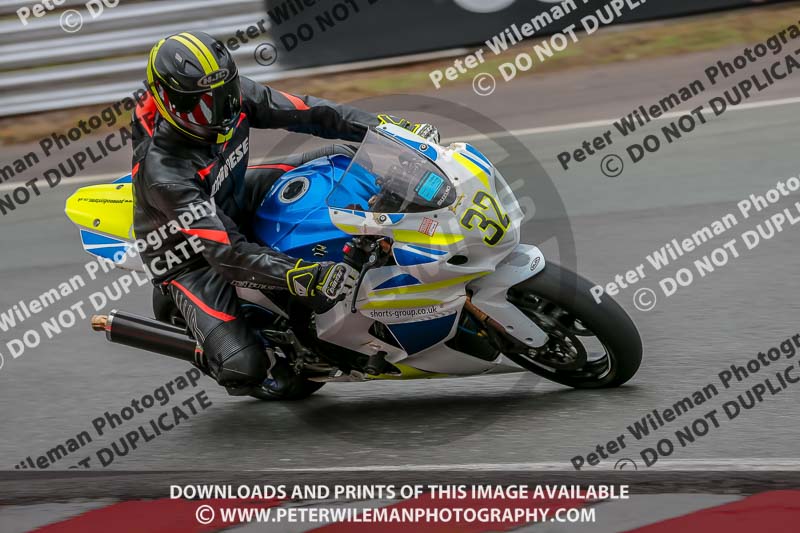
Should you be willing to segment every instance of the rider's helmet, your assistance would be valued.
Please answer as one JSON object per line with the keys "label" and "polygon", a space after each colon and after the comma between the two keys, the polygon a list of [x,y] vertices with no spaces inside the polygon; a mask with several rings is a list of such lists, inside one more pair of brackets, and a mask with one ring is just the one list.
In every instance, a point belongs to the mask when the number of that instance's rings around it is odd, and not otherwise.
{"label": "rider's helmet", "polygon": [[241,113],[241,94],[237,67],[230,53],[222,43],[209,35],[201,32],[185,32],[167,37],[156,44],[151,50],[147,67],[148,86],[161,116],[186,136],[196,140],[214,143],[224,143],[230,138]]}

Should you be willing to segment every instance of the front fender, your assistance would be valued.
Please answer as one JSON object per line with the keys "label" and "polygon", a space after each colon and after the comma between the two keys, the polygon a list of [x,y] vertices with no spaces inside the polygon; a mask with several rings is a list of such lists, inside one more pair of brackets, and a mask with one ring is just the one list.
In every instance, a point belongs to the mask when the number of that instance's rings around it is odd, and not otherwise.
{"label": "front fender", "polygon": [[534,245],[519,244],[497,267],[493,273],[473,281],[466,288],[472,292],[472,303],[504,327],[507,333],[521,342],[532,347],[542,347],[548,340],[549,336],[517,308],[508,302],[506,294],[510,287],[534,276],[545,268],[545,259],[540,249]]}

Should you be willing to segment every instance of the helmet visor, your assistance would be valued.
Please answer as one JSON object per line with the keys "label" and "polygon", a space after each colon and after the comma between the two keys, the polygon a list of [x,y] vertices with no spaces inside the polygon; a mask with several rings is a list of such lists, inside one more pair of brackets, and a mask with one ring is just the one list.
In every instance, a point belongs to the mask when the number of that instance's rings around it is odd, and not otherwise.
{"label": "helmet visor", "polygon": [[191,130],[212,133],[223,133],[235,125],[241,111],[241,96],[239,79],[237,77],[219,87],[204,92],[190,93],[182,93],[172,92],[171,97],[163,92],[162,96],[170,112],[183,124],[194,126]]}

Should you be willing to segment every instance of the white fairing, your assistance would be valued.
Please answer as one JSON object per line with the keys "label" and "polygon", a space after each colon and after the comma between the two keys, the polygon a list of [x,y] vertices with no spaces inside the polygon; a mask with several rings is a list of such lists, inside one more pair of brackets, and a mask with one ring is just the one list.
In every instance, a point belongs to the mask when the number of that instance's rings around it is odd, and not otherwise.
{"label": "white fairing", "polygon": [[143,262],[139,253],[131,242],[127,248],[126,254],[121,257],[120,261],[116,262],[116,266],[121,269],[134,271],[144,273],[146,273]]}
{"label": "white fairing", "polygon": [[[455,189],[456,201],[434,210],[393,214],[329,207],[331,221],[350,235],[381,235],[391,238],[397,264],[371,270],[366,275],[356,300],[357,313],[350,313],[352,295],[329,312],[317,317],[317,332],[320,339],[368,355],[385,352],[387,361],[411,368],[419,378],[419,371],[451,375],[464,375],[521,370],[501,355],[491,362],[456,351],[444,344],[456,335],[466,299],[468,286],[474,293],[471,302],[505,327],[509,334],[532,347],[546,344],[547,336],[522,313],[506,301],[508,287],[533,276],[544,268],[544,259],[538,247],[519,244],[523,214],[515,197],[503,178],[486,157],[469,145],[458,143],[445,147],[436,146],[401,128],[389,125],[379,128],[389,136],[387,142],[403,143],[409,151],[424,155],[448,179],[447,190]],[[384,342],[373,334],[376,321],[391,331],[394,342]]]}
{"label": "white fairing", "polygon": [[510,335],[532,347],[541,347],[548,341],[548,336],[520,310],[506,301],[506,294],[509,288],[539,273],[545,266],[544,256],[536,246],[520,244],[497,268],[493,273],[469,284],[468,288],[473,292],[472,301],[476,306],[502,325]]}

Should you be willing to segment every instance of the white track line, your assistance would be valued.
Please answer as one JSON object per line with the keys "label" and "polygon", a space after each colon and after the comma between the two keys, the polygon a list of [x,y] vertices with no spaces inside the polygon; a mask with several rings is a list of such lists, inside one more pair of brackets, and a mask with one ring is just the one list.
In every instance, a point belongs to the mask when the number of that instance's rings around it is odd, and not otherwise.
{"label": "white track line", "polygon": [[[441,464],[417,465],[413,464],[399,465],[368,465],[314,468],[271,468],[262,470],[268,472],[326,472],[335,473],[379,471],[384,472],[435,472],[439,471],[452,472],[503,472],[514,471],[537,472],[576,472],[566,460],[561,462],[449,464]],[[636,460],[639,471],[789,471],[800,471],[800,458],[745,458],[678,460],[660,460],[652,468],[646,468],[637,455]],[[606,461],[595,467],[584,468],[580,472],[613,471],[616,461]],[[625,466],[624,472],[634,472],[632,466]]]}
{"label": "white track line", "polygon": [[[509,136],[523,136],[568,131],[612,125],[620,119],[619,117],[592,121],[572,123],[557,125],[523,129],[513,130],[506,132],[498,132],[487,135],[480,134],[467,137],[461,137],[446,140],[451,141],[459,141],[468,142],[490,138]],[[784,99],[768,100],[744,104],[734,107],[730,107],[726,112],[740,111],[796,104],[800,103],[800,97],[793,97]],[[652,120],[664,120],[678,118],[688,113],[688,111],[672,111]]]}
{"label": "white track line", "polygon": [[[526,136],[608,126],[616,122],[620,118],[613,118],[599,120],[540,127],[497,132],[486,135],[483,134],[444,139],[443,142],[471,142],[494,138],[512,136]],[[787,105],[800,104],[800,96],[782,99],[761,101],[729,108],[727,112],[748,110]],[[109,182],[123,175],[122,172],[118,175],[106,174],[63,179],[60,185],[75,185],[93,183]],[[681,117],[686,114],[686,111],[675,111],[663,115],[653,120],[663,120]],[[20,182],[0,183],[0,192],[14,190],[20,186]]]}

